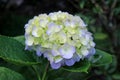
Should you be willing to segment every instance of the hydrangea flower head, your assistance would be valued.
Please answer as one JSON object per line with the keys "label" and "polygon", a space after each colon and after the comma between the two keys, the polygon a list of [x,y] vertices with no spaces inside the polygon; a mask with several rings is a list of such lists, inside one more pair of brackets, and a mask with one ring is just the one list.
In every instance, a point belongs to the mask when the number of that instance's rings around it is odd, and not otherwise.
{"label": "hydrangea flower head", "polygon": [[93,42],[93,38],[91,33],[87,30],[86,25],[83,21],[79,16],[74,16],[66,12],[62,12],[61,11],[57,12],[54,12],[47,15],[48,14],[40,14],[39,16],[35,16],[33,19],[29,20],[29,21],[25,26],[25,38],[26,38],[25,42],[26,46],[26,50],[35,50],[38,57],[42,55],[50,61],[50,64],[53,69],[57,69],[63,66],[68,65],[66,66],[71,66],[75,64],[75,62],[79,62],[81,59],[88,58],[93,55],[95,54],[95,43]]}

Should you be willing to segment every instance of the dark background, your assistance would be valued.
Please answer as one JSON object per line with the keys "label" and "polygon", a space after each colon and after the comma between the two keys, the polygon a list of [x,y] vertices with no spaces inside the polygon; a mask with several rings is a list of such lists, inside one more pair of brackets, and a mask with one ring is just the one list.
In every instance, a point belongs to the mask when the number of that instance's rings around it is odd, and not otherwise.
{"label": "dark background", "polygon": [[59,11],[59,10],[68,12],[74,14],[77,12],[77,9],[72,6],[68,1],[64,0],[4,0],[0,1],[0,23],[1,27],[0,30],[0,34],[4,35],[13,36],[24,34],[24,28],[23,28],[25,24],[29,19],[36,15],[43,13],[48,13],[52,12]]}

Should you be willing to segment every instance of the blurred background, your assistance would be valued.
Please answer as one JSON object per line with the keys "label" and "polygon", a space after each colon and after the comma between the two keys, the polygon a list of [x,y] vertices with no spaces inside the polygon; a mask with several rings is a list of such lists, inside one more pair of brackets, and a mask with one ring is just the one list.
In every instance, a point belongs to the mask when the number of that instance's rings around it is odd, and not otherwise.
{"label": "blurred background", "polygon": [[[106,51],[110,53],[114,56],[112,64],[104,66],[97,68],[91,69],[90,74],[88,74],[74,73],[76,74],[70,73],[68,77],[72,78],[67,80],[80,80],[80,77],[84,79],[82,80],[120,80],[120,36],[120,0],[0,0],[0,35],[13,36],[23,35],[24,33],[24,26],[28,21],[28,20],[32,18],[36,15],[38,15],[42,13],[48,13],[58,11],[63,11],[68,12],[71,14],[80,16],[86,23],[88,28],[93,34],[94,40],[96,43],[96,48],[98,48]],[[63,79],[54,79],[57,80],[65,80]],[[71,77],[71,75],[75,75],[73,76]],[[52,80],[55,80],[53,79],[49,78]],[[62,75],[65,76],[65,74]]]}

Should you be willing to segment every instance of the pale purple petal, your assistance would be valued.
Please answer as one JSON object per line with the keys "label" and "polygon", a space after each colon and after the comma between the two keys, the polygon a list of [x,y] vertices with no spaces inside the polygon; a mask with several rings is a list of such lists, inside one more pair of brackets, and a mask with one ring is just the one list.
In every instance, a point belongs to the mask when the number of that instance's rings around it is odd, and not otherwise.
{"label": "pale purple petal", "polygon": [[64,58],[61,62],[61,65],[64,66],[65,65],[65,61]]}
{"label": "pale purple petal", "polygon": [[55,58],[51,55],[50,51],[47,51],[43,54],[45,58],[46,58],[51,62],[55,61],[54,60],[53,58]]}
{"label": "pale purple petal", "polygon": [[95,48],[91,48],[89,51],[89,53],[86,57],[88,58],[93,55],[94,55],[96,51]]}
{"label": "pale purple petal", "polygon": [[61,63],[53,63],[55,62],[51,63],[52,70],[53,69],[57,69],[61,67]]}
{"label": "pale purple petal", "polygon": [[36,50],[36,52],[37,56],[41,56],[42,55],[41,48],[42,47],[38,47]]}
{"label": "pale purple petal", "polygon": [[24,28],[30,27],[29,26],[29,24],[25,24]]}
{"label": "pale purple petal", "polygon": [[26,44],[25,49],[26,50],[32,50],[32,47],[31,46],[27,46]]}
{"label": "pale purple petal", "polygon": [[61,28],[61,26],[56,25],[56,24],[52,22],[48,24],[48,30],[46,32],[47,35],[49,35],[56,32],[59,32]]}
{"label": "pale purple petal", "polygon": [[45,53],[43,54],[44,58],[47,58],[48,57],[47,53]]}
{"label": "pale purple petal", "polygon": [[73,56],[74,61],[75,61],[79,62],[81,58],[76,54]]}
{"label": "pale purple petal", "polygon": [[60,55],[58,51],[56,50],[51,50],[51,52],[53,56],[57,56]]}
{"label": "pale purple petal", "polygon": [[74,59],[67,59],[66,58],[65,63],[67,66],[71,66],[74,65],[75,62]]}
{"label": "pale purple petal", "polygon": [[59,49],[60,55],[64,58],[68,59],[72,58],[74,53],[75,53],[75,47],[68,45],[65,44],[64,46]]}
{"label": "pale purple petal", "polygon": [[85,37],[86,33],[86,30],[80,30],[79,33],[79,37]]}
{"label": "pale purple petal", "polygon": [[91,41],[90,44],[92,47],[95,47],[95,43]]}
{"label": "pale purple petal", "polygon": [[53,23],[49,23],[48,26],[48,30],[46,32],[49,36],[53,31],[53,27],[55,27],[55,24]]}
{"label": "pale purple petal", "polygon": [[90,54],[94,55],[96,51],[95,48],[91,48],[90,50]]}
{"label": "pale purple petal", "polygon": [[50,29],[49,31],[48,29],[46,32],[47,35],[50,35],[51,33]]}

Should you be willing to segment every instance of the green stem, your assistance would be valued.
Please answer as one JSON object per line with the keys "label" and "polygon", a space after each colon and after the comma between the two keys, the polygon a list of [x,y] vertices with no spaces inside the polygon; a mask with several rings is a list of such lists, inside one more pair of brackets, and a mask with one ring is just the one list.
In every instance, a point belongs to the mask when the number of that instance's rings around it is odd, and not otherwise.
{"label": "green stem", "polygon": [[49,63],[47,63],[47,64],[42,77],[42,80],[45,80],[46,75],[49,65]]}
{"label": "green stem", "polygon": [[39,73],[37,73],[38,80],[41,80]]}
{"label": "green stem", "polygon": [[38,80],[42,80],[41,79],[40,75],[35,66],[32,66],[32,67],[34,70],[37,76]]}

